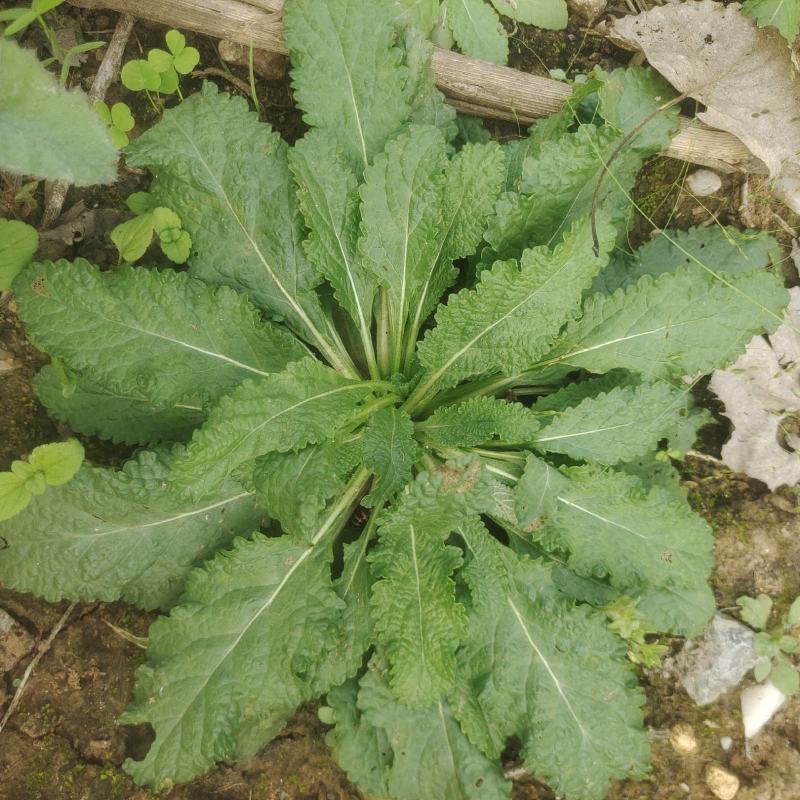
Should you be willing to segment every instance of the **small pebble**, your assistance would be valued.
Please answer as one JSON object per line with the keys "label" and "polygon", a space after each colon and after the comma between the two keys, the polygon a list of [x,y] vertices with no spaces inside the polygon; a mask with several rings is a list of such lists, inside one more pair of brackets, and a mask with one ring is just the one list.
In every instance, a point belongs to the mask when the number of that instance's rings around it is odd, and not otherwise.
{"label": "small pebble", "polygon": [[796,214],[800,214],[800,177],[793,175],[783,175],[775,181],[773,190],[776,196],[783,202]]}
{"label": "small pebble", "polygon": [[567,0],[569,9],[577,16],[586,21],[591,22],[600,16],[605,11],[607,4],[607,0]]}
{"label": "small pebble", "polygon": [[740,784],[738,777],[720,765],[716,764],[707,764],[705,772],[705,781],[712,794],[720,800],[733,800],[738,791]]}
{"label": "small pebble", "polygon": [[696,751],[698,746],[697,739],[691,726],[684,723],[679,723],[672,728],[670,736],[670,743],[673,749],[681,755],[688,755]]}
{"label": "small pebble", "polygon": [[712,195],[719,191],[722,185],[721,177],[716,173],[707,169],[699,169],[687,177],[686,183],[694,195],[701,197]]}
{"label": "small pebble", "polygon": [[728,736],[725,736],[720,738],[720,745],[725,752],[729,751],[733,744],[732,738]]}

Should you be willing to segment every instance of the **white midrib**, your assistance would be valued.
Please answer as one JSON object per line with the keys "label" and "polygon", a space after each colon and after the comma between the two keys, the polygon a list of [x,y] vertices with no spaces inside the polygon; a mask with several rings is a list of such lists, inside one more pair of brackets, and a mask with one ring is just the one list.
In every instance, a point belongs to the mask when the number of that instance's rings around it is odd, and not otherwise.
{"label": "white midrib", "polygon": [[[329,512],[326,518],[306,548],[289,568],[283,578],[262,605],[256,610],[229,647],[225,649],[206,678],[198,687],[191,698],[183,707],[188,710],[205,689],[216,672],[242,640],[252,626],[271,606],[293,575],[315,550],[316,546],[331,529],[340,515],[358,495],[369,477],[369,473],[362,467],[351,480],[348,488]],[[183,718],[186,711],[176,716],[168,732],[157,736],[157,740],[167,740]]]}
{"label": "white midrib", "polygon": [[675,323],[671,323],[647,330],[625,336],[614,338],[593,346],[576,350],[555,359],[552,363],[564,362],[577,355],[581,355],[587,353],[623,342],[672,330],[712,319],[715,315],[694,318]]}
{"label": "white midrib", "polygon": [[[415,530],[413,525],[409,525],[410,538],[412,551],[412,561],[414,570],[416,586],[418,609],[418,622],[420,634],[420,644],[422,645],[422,632],[424,628],[424,620],[423,607],[421,593],[421,583],[418,566],[418,562],[416,550],[416,537]],[[426,669],[426,660],[425,647],[421,646],[419,651],[422,663],[423,671]]]}
{"label": "white midrib", "polygon": [[220,507],[237,501],[243,498],[254,495],[254,492],[243,492],[199,509],[192,510],[148,523],[130,525],[103,531],[95,530],[88,534],[72,533],[66,534],[66,538],[82,539],[89,537],[93,539],[134,530],[142,530],[169,524],[184,519],[206,513]]}
{"label": "white midrib", "polygon": [[447,746],[449,759],[452,772],[451,773],[456,780],[460,797],[467,800],[467,798],[463,791],[458,768],[457,767],[453,748],[444,712],[442,702],[440,699],[437,704],[437,708],[442,726],[444,736]]}
{"label": "white midrib", "polygon": [[277,412],[246,433],[234,442],[228,449],[226,453],[228,455],[234,451],[250,438],[258,433],[265,427],[280,417],[306,404],[335,394],[362,388],[359,384],[351,384],[326,391],[301,400]]}
{"label": "white midrib", "polygon": [[353,272],[353,268],[339,233],[338,227],[334,222],[333,214],[324,191],[321,196],[325,199],[325,206],[327,214],[322,213],[322,209],[317,205],[318,210],[323,217],[327,216],[331,230],[332,230],[340,253],[357,311],[358,321],[361,332],[362,340],[368,339],[370,334],[359,293],[357,289]]}
{"label": "white midrib", "polygon": [[628,422],[615,425],[607,426],[589,430],[575,432],[553,436],[545,437],[538,437],[534,439],[534,444],[539,443],[579,437],[631,427],[636,423],[633,422]]}
{"label": "white midrib", "polygon": [[564,691],[562,686],[555,673],[534,640],[529,631],[521,614],[509,595],[506,599],[526,639],[546,670],[557,691],[581,733],[587,739],[591,738],[577,715]]}
{"label": "white midrib", "polygon": [[769,20],[770,21],[766,24],[773,25],[774,21],[780,12],[786,0],[780,0]]}
{"label": "white midrib", "polygon": [[342,67],[347,78],[350,99],[353,109],[365,168],[369,166],[369,160],[363,127],[353,85],[351,69],[346,57],[346,49],[343,44],[337,28],[333,25],[331,29],[335,34],[340,51]]}
{"label": "white midrib", "polygon": [[613,520],[591,511],[565,498],[558,496],[557,500],[565,505],[575,509],[592,517],[606,524],[623,530],[645,541],[649,541],[647,537],[635,530]]}
{"label": "white midrib", "polygon": [[457,205],[454,210],[447,228],[441,238],[437,252],[431,262],[431,266],[428,276],[423,284],[415,312],[411,330],[416,337],[416,335],[422,322],[421,317],[423,309],[433,277],[437,270],[445,245],[449,239],[457,218],[463,206],[465,194],[462,194]]}
{"label": "white midrib", "polygon": [[99,318],[104,320],[112,325],[130,330],[175,344],[185,348],[220,360],[229,363],[234,366],[262,376],[269,376],[271,373],[256,368],[220,353],[208,350],[192,344],[183,340],[178,339],[147,329],[125,323],[120,320],[109,318],[101,314],[97,314]]}
{"label": "white midrib", "polygon": [[204,158],[192,139],[177,123],[176,126],[194,151],[199,161],[217,188],[219,197],[223,200],[240,229],[273,282],[286,299],[289,305],[303,322],[316,341],[321,350],[330,358],[332,351],[330,344],[312,322],[302,307],[284,286],[270,265],[253,237],[236,211],[220,181]]}
{"label": "white midrib", "polygon": [[467,352],[481,339],[525,305],[535,296],[556,280],[571,264],[571,260],[567,260],[560,268],[532,291],[525,296],[520,302],[492,323],[484,328],[454,354],[446,360],[444,364],[432,373],[422,386],[413,394],[423,396],[456,361]]}

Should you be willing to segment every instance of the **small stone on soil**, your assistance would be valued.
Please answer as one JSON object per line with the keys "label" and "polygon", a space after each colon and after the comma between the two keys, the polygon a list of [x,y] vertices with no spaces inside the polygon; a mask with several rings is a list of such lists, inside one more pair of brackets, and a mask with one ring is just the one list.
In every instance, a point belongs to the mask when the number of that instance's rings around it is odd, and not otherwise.
{"label": "small stone on soil", "polygon": [[34,646],[34,640],[19,624],[16,620],[5,611],[0,608],[0,674],[7,672],[14,668],[18,662],[32,651]]}
{"label": "small stone on soil", "polygon": [[686,643],[676,659],[676,666],[680,681],[686,691],[698,705],[706,705],[717,699],[720,695],[738,685],[748,671],[754,667],[758,658],[753,649],[753,632],[738,621],[716,614],[701,640]]}
{"label": "small stone on soil", "polygon": [[716,173],[707,169],[699,169],[687,177],[686,183],[692,193],[698,197],[703,197],[712,195],[719,191],[722,185],[721,177]]}
{"label": "small stone on soil", "polygon": [[578,17],[588,22],[592,21],[599,17],[605,10],[607,5],[607,0],[567,0],[570,11]]}
{"label": "small stone on soil", "polygon": [[688,755],[696,751],[698,746],[697,740],[692,727],[685,723],[679,723],[672,728],[670,738],[670,743],[674,751],[681,755]]}
{"label": "small stone on soil", "polygon": [[706,766],[705,775],[705,780],[708,787],[713,794],[720,800],[733,800],[738,791],[740,784],[738,777],[721,766],[717,764],[710,764]]}

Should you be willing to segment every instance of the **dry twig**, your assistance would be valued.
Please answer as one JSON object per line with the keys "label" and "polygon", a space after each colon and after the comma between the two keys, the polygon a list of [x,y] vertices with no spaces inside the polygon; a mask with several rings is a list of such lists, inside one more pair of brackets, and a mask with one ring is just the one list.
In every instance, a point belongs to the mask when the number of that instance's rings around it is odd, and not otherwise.
{"label": "dry twig", "polygon": [[[122,13],[120,17],[102,62],[96,74],[88,96],[91,103],[104,99],[109,86],[116,78],[119,72],[124,51],[136,19],[130,14]],[[69,187],[69,183],[62,181],[56,181],[45,185],[45,193],[47,198],[42,221],[42,227],[46,229],[53,225],[61,214]]]}
{"label": "dry twig", "polygon": [[26,686],[40,660],[49,650],[58,634],[64,627],[69,617],[78,603],[72,602],[67,608],[51,631],[47,638],[38,645],[37,651],[25,670],[15,694],[10,703],[0,723],[0,734],[20,702]]}
{"label": "dry twig", "polygon": [[[467,113],[483,117],[516,121],[521,125],[529,125],[533,120],[558,112],[571,93],[570,87],[564,83],[435,48],[432,64],[439,88],[453,104]],[[70,0],[75,5],[92,8],[108,8],[135,14],[139,17],[237,42],[260,49],[286,54],[281,17],[282,0]],[[694,119],[681,118],[681,131],[675,136],[667,153],[671,157],[703,165],[721,172],[749,171],[764,172],[765,168],[736,137],[722,131],[711,129]]]}

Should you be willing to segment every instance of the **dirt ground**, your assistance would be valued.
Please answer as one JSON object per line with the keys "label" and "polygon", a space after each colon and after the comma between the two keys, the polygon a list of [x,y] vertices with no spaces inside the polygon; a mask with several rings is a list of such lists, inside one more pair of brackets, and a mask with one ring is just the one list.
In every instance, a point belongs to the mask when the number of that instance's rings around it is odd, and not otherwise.
{"label": "dirt ground", "polygon": [[[120,768],[125,757],[142,757],[149,743],[147,729],[118,726],[115,721],[131,696],[134,670],[143,661],[143,650],[119,631],[144,637],[153,616],[119,603],[76,606],[30,678],[20,704],[0,737],[0,800],[145,800],[153,795],[134,786]],[[609,800],[711,800],[703,775],[708,763],[722,764],[742,780],[736,800],[800,800],[800,698],[787,704],[746,752],[736,690],[705,709],[694,705],[669,669],[669,656],[662,669],[646,671],[642,677],[647,694],[647,722],[653,745],[653,769],[648,781],[619,783],[611,792]],[[800,593],[800,506],[797,494],[787,489],[771,495],[763,486],[701,459],[691,458],[680,467],[693,505],[715,529],[717,564],[713,583],[720,608],[732,607],[736,595],[764,592],[784,603]],[[312,707],[301,709],[286,730],[251,761],[220,768],[200,780],[161,793],[164,800],[342,800],[361,797],[335,764],[324,743],[325,729]],[[778,233],[784,245],[788,239],[759,186],[748,187],[748,204],[741,208],[741,177],[725,177],[722,192],[701,202],[685,190],[686,165],[657,158],[648,165],[637,188],[637,201],[660,224],[755,224]],[[0,305],[0,471],[13,459],[62,433],[30,392],[30,379],[46,359],[29,345],[14,313],[13,299]],[[550,68],[587,72],[596,63],[612,67],[628,60],[604,40],[572,25],[567,31],[551,35],[523,28],[512,31],[512,66],[543,74]],[[0,717],[29,662],[68,607],[0,589],[0,606],[19,623],[7,636],[21,657],[10,671],[0,675]],[[108,238],[125,196],[142,184],[142,175],[124,171],[118,186],[69,194],[66,209],[81,199],[92,215],[91,234],[52,243],[60,257],[84,256],[109,267],[115,258]],[[303,132],[302,123],[292,104],[287,82],[259,82],[258,90],[270,122],[291,141]],[[68,9],[58,20],[92,38],[109,38],[115,16]],[[42,203],[41,193],[32,195],[40,207],[12,202],[19,185],[0,184],[0,215],[15,214],[37,225]],[[680,756],[669,743],[670,730],[679,723],[691,726],[700,746],[691,756]],[[134,58],[162,37],[164,28],[139,24],[126,57]],[[514,800],[554,800],[554,795],[531,778],[515,780]],[[126,451],[84,438],[89,459],[114,465],[126,457]],[[109,101],[124,100],[133,107],[141,128],[153,123],[151,111],[117,84],[110,93]],[[705,432],[698,449],[714,457],[728,433],[723,419]],[[194,36],[206,66],[218,64],[213,41]],[[99,61],[92,52],[79,73],[86,89]],[[519,135],[513,126],[495,125],[492,130],[500,139]],[[720,744],[723,736],[734,740],[727,752]],[[683,642],[668,641],[674,654]],[[507,768],[517,766],[509,756]]]}

